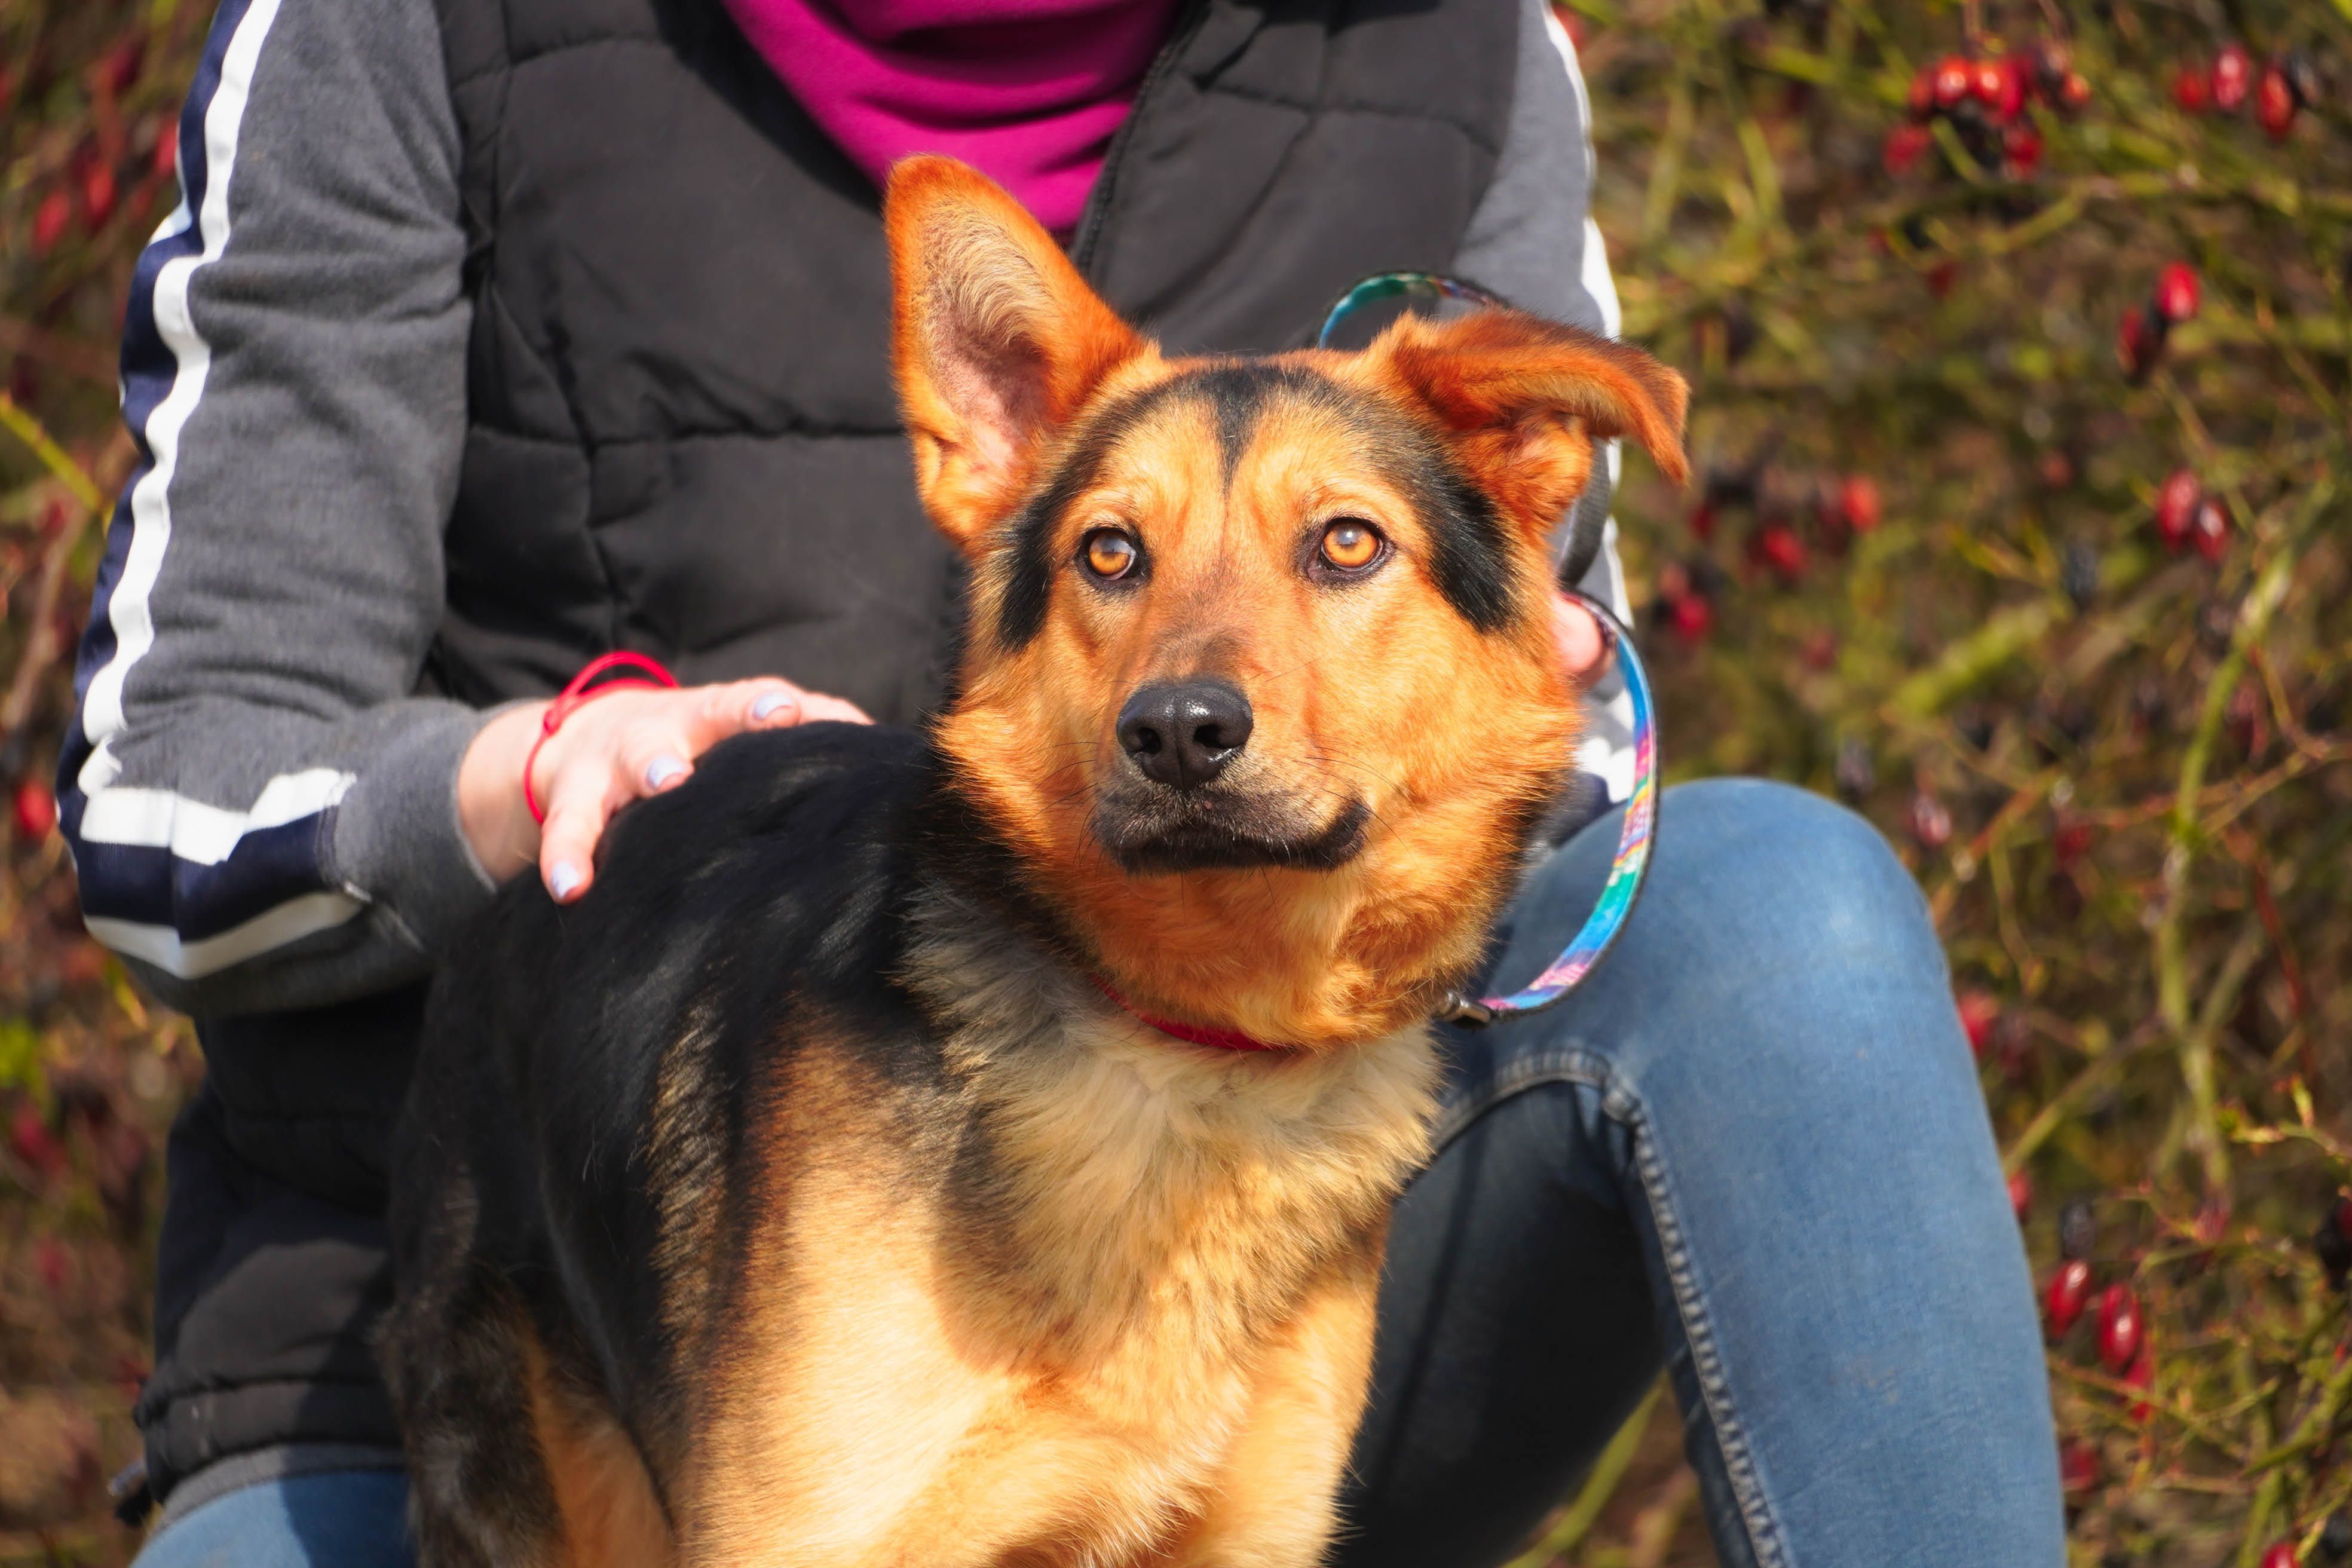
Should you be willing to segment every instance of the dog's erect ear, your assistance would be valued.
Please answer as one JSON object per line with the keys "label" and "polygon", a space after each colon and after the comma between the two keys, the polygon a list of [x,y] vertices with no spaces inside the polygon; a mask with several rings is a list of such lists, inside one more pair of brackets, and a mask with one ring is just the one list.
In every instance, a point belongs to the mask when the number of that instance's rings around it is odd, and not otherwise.
{"label": "dog's erect ear", "polygon": [[1475,479],[1516,521],[1539,531],[1549,530],[1585,486],[1592,459],[1590,438],[1630,437],[1644,447],[1666,479],[1679,486],[1689,477],[1682,438],[1689,389],[1681,376],[1645,353],[1610,339],[1512,310],[1486,310],[1443,322],[1406,315],[1364,352],[1385,358],[1390,372],[1434,415]]}
{"label": "dog's erect ear", "polygon": [[1096,296],[1044,227],[1006,192],[970,166],[941,156],[917,156],[894,165],[885,195],[885,219],[894,273],[894,367],[922,500],[937,524],[961,548],[969,550],[1020,500],[1042,440],[1074,414],[1110,371],[1149,346]]}

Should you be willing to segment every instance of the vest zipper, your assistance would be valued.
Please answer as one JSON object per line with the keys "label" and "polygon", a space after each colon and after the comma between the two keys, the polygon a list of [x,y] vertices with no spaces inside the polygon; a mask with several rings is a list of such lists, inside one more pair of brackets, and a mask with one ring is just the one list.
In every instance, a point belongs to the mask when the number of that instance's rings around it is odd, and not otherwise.
{"label": "vest zipper", "polygon": [[1116,131],[1068,252],[1074,264],[1089,282],[1097,282],[1092,265],[1113,197],[1121,163],[1155,89],[1170,73],[1201,26],[1210,8],[1210,0],[1186,0],[1169,41],[1155,57],[1139,83],[1128,114]]}

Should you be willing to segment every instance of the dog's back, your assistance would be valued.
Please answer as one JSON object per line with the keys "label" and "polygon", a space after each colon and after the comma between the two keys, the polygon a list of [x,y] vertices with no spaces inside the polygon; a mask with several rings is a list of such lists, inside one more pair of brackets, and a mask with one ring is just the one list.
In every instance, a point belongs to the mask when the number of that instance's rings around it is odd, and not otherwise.
{"label": "dog's back", "polygon": [[[616,819],[603,849],[599,897],[566,909],[523,882],[509,887],[436,984],[406,1114],[394,1152],[394,1262],[403,1288],[386,1332],[386,1363],[418,1478],[453,1506],[421,1510],[429,1563],[535,1563],[583,1498],[598,1498],[632,1533],[669,1533],[659,1481],[684,1452],[704,1373],[725,1350],[710,1342],[762,1170],[759,1117],[790,1071],[793,1037],[784,1020],[822,1011],[881,1074],[938,1073],[938,1059],[894,985],[908,854],[903,821],[934,764],[919,739],[903,731],[826,724],[744,736],[707,754],[689,789],[648,800]],[[562,1465],[564,1426],[578,1427],[576,1463]]]}

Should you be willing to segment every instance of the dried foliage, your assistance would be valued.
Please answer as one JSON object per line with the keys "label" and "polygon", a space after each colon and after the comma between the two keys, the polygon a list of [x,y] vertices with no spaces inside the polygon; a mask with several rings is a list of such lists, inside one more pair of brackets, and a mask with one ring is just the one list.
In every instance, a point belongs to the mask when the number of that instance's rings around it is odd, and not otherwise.
{"label": "dried foliage", "polygon": [[0,5],[0,784],[9,808],[0,837],[0,1563],[126,1561],[136,1540],[109,1516],[104,1480],[138,1451],[128,1411],[145,1371],[162,1131],[202,1070],[186,1022],[146,1008],[116,964],[82,933],[47,783],[71,703],[70,662],[102,542],[101,501],[128,474],[132,451],[116,416],[114,339],[138,247],[177,202],[173,129],[207,16],[202,6],[94,0]]}
{"label": "dried foliage", "polygon": [[[1573,13],[1597,109],[1601,209],[1632,334],[1692,374],[1704,488],[1679,497],[1637,474],[1623,500],[1626,552],[1661,669],[1675,771],[1767,773],[1843,795],[1905,847],[1942,926],[2039,1278],[2053,1283],[2050,1362],[2079,1563],[2330,1563],[2329,1516],[2352,1505],[2342,1190],[2352,1178],[2352,512],[2344,496],[2352,363],[2352,0],[1872,5],[1858,0],[1578,0]],[[98,561],[100,510],[132,457],[114,416],[112,339],[138,245],[173,205],[172,121],[207,16],[194,1],[22,0],[0,11],[0,357],[9,379],[0,412],[0,777],[11,795],[0,910],[0,1562],[121,1562],[133,1542],[107,1518],[101,1478],[134,1453],[127,1405],[142,1370],[160,1131],[201,1069],[185,1024],[143,1005],[79,927],[46,784],[70,705],[69,651]],[[1662,1406],[1646,1434],[1630,1434],[1529,1560],[1632,1565],[1706,1561]]]}
{"label": "dried foliage", "polygon": [[1631,563],[1651,595],[1669,753],[1683,773],[1767,773],[1840,794],[1874,817],[1917,868],[1946,941],[2039,1279],[2078,1258],[2088,1304],[2049,1348],[2079,1562],[2254,1564],[2280,1541],[2317,1563],[2326,1518],[2352,1499],[2342,1407],[2352,1384],[2334,1205],[2352,1169],[2352,507],[2343,490],[2352,391],[2352,5],[2338,0],[1902,5],[1786,0],[1767,13],[1704,0],[1578,4],[1599,133],[1600,202],[1631,334],[1692,374],[1704,487],[1684,497],[1637,485],[1623,510]]}

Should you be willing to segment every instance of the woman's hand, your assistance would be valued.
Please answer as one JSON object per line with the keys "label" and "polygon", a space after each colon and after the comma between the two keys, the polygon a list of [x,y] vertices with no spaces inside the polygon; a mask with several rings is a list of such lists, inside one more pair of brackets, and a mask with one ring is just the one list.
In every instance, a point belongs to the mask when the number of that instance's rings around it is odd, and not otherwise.
{"label": "woman's hand", "polygon": [[1590,609],[1563,593],[1554,593],[1552,605],[1555,637],[1564,664],[1580,683],[1588,684],[1603,673],[1609,645]]}
{"label": "woman's hand", "polygon": [[461,826],[477,857],[494,878],[502,882],[535,860],[549,892],[558,902],[571,902],[584,893],[593,876],[593,851],[611,816],[634,799],[674,788],[690,774],[696,759],[718,742],[746,730],[783,728],[822,719],[867,724],[867,715],[845,700],[803,690],[781,679],[764,679],[676,689],[626,688],[593,698],[573,710],[532,760],[531,789],[547,815],[543,826],[533,822],[523,793],[522,770],[540,732],[548,703],[531,703],[503,712],[479,732],[461,761],[457,791]]}

